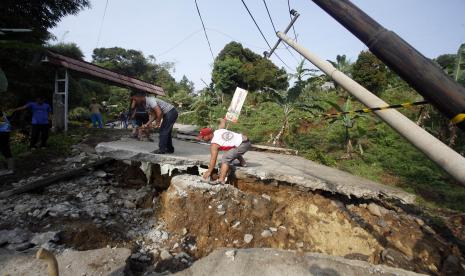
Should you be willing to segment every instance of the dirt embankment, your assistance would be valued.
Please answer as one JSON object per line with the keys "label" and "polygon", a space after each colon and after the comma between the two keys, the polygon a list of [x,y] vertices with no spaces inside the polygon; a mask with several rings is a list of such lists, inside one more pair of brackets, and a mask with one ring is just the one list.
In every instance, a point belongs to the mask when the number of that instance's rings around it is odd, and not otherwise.
{"label": "dirt embankment", "polygon": [[285,185],[275,186],[262,183],[254,179],[239,180],[232,186],[210,188],[202,184],[179,184],[176,180],[162,196],[159,205],[158,220],[164,221],[166,230],[173,235],[166,245],[178,251],[184,251],[196,258],[204,257],[217,248],[225,247],[244,248],[265,247],[296,250],[303,252],[317,252],[354,259],[363,260],[375,264],[383,264],[423,273],[444,275],[464,271],[460,264],[461,255],[457,247],[445,241],[420,219],[412,216],[399,209],[390,210],[374,203],[346,200],[340,201],[336,197],[317,193],[302,192]]}

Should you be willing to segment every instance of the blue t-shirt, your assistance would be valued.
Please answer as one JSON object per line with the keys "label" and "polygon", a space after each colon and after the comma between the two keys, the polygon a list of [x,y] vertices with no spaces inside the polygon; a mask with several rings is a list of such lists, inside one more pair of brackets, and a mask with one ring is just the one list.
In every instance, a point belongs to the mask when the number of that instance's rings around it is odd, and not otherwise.
{"label": "blue t-shirt", "polygon": [[51,110],[50,106],[46,103],[39,104],[35,102],[30,102],[26,105],[32,112],[32,123],[33,125],[40,124],[48,124],[48,115],[51,111]]}
{"label": "blue t-shirt", "polygon": [[3,116],[0,117],[0,132],[10,132],[11,130],[11,125],[6,115],[4,113]]}

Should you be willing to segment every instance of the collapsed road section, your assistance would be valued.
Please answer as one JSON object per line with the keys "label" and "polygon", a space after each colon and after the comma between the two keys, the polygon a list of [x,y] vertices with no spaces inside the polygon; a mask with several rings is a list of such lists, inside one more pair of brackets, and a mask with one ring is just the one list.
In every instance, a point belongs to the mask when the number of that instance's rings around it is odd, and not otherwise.
{"label": "collapsed road section", "polygon": [[[175,141],[176,155],[157,155],[150,153],[154,144],[124,140],[99,144],[96,149],[102,157],[120,159],[106,162],[95,170],[83,171],[80,175],[25,193],[12,195],[0,200],[0,275],[46,275],[46,264],[33,258],[40,246],[55,254],[61,275],[159,275],[158,273],[179,273],[183,275],[233,275],[251,273],[307,275],[307,273],[337,275],[415,275],[421,273],[436,275],[463,275],[463,259],[460,244],[455,243],[433,228],[426,217],[408,212],[415,199],[409,194],[292,156],[249,151],[246,156],[250,167],[236,169],[234,176],[229,179],[230,184],[213,186],[201,181],[200,175],[208,160],[208,146]],[[96,162],[97,155],[77,152],[75,157],[56,163],[70,168],[72,163]],[[27,179],[12,186],[28,185]]]}

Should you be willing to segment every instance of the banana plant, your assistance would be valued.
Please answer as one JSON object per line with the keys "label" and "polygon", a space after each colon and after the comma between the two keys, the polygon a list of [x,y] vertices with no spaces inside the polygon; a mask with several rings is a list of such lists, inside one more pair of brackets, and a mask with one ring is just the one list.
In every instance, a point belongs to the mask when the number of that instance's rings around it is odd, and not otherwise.
{"label": "banana plant", "polygon": [[[345,129],[344,134],[344,141],[347,155],[351,158],[353,150],[351,133],[350,131],[354,126],[357,119],[366,117],[368,117],[364,114],[355,113],[357,114],[342,114],[336,117],[331,117],[329,124],[341,123]],[[343,113],[344,112],[348,112],[352,110],[352,103],[351,98],[349,95],[341,108],[337,103],[330,101],[324,101],[327,103],[339,112]],[[357,143],[361,154],[363,155],[363,149],[360,143]]]}

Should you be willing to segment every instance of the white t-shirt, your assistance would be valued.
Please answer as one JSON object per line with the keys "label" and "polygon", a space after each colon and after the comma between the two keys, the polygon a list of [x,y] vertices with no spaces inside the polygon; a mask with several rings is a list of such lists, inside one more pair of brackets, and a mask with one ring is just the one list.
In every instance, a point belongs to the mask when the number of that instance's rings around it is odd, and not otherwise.
{"label": "white t-shirt", "polygon": [[174,106],[160,99],[153,97],[146,97],[146,108],[147,110],[151,110],[157,106],[159,106],[163,114],[165,114],[169,112],[170,110],[174,108]]}
{"label": "white t-shirt", "polygon": [[223,151],[231,149],[239,146],[243,141],[242,135],[238,133],[233,132],[226,129],[219,129],[215,131],[214,132],[213,137],[211,141],[212,144],[217,144],[220,146],[219,150],[223,150]]}

